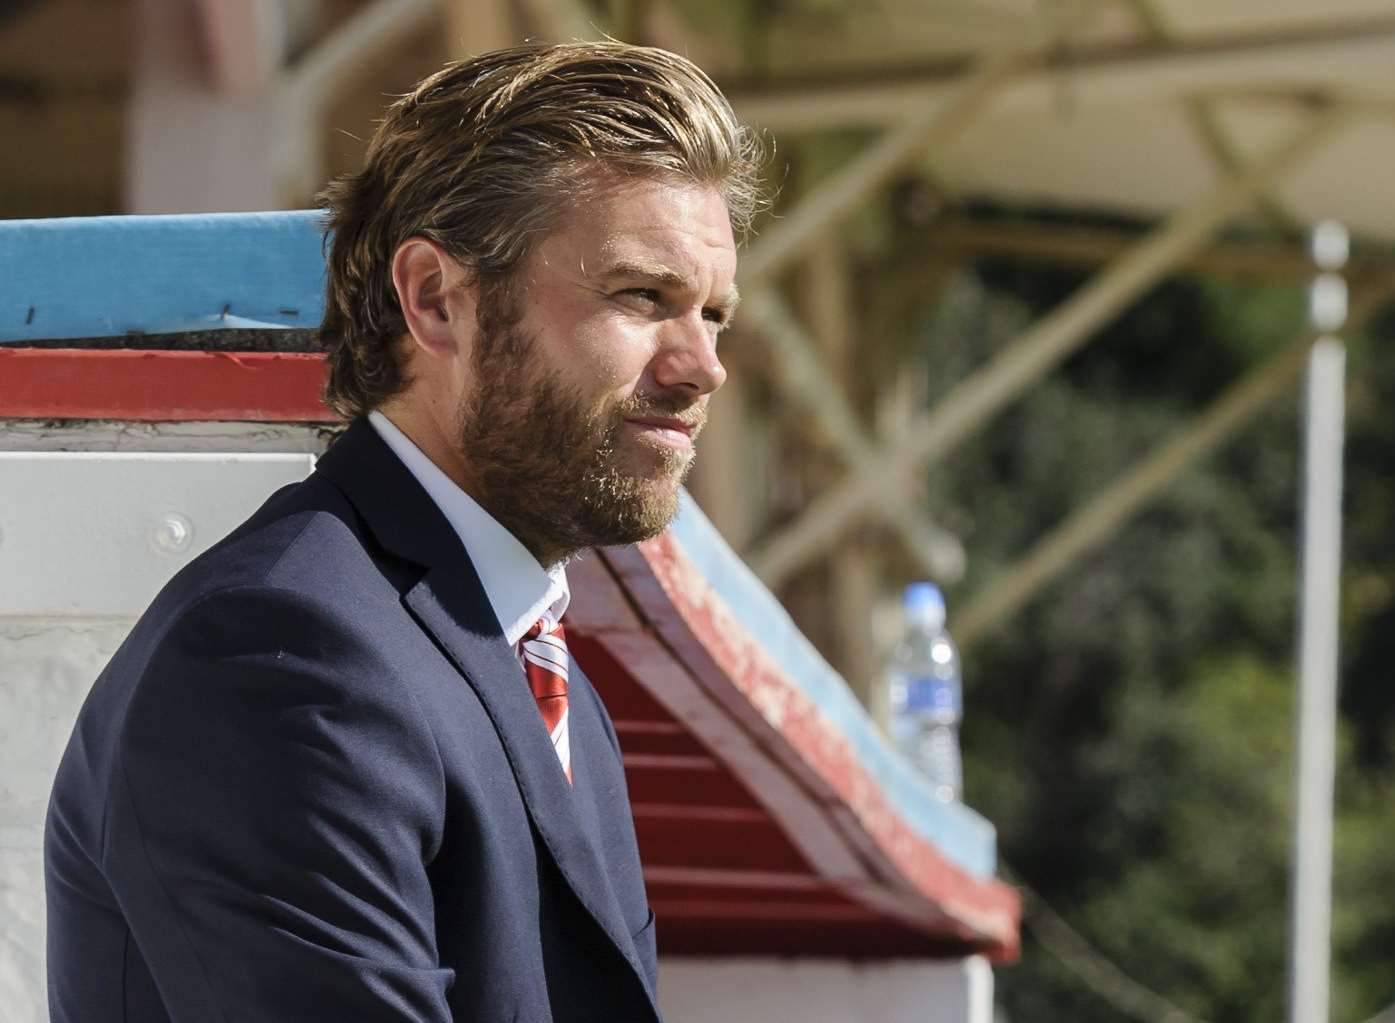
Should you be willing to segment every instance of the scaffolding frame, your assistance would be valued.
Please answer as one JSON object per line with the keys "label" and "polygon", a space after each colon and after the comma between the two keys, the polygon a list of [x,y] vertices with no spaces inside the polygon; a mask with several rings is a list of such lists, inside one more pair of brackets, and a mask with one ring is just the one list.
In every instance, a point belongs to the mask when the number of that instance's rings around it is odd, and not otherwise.
{"label": "scaffolding frame", "polygon": [[[1287,79],[1295,61],[1329,65],[1378,51],[1395,40],[1395,18],[1383,15],[1215,36],[1178,35],[1155,0],[1072,0],[1048,18],[1001,19],[981,51],[907,65],[761,83],[727,82],[725,88],[741,116],[773,133],[879,124],[881,132],[829,179],[791,205],[743,255],[739,273],[747,297],[742,320],[765,344],[758,371],[789,406],[807,417],[844,466],[845,479],[814,497],[794,520],[763,536],[744,553],[766,584],[776,589],[813,564],[834,559],[848,530],[870,524],[892,531],[922,573],[949,583],[964,575],[965,555],[962,540],[928,516],[915,479],[962,444],[1148,290],[1171,275],[1186,272],[1251,274],[1292,279],[1305,273],[1306,262],[1293,243],[1251,246],[1213,240],[1222,227],[1257,203],[1282,239],[1292,239],[1300,221],[1275,195],[1275,186],[1330,144],[1353,119],[1395,120],[1395,100],[1337,89],[1315,92]],[[1094,277],[892,438],[879,436],[854,409],[814,336],[780,293],[782,280],[808,263],[806,256],[874,196],[905,175],[921,175],[951,203],[957,196],[934,171],[933,160],[989,114],[1041,107],[1041,94],[1065,78],[1072,82],[1072,102],[1122,104],[1162,98],[1179,102],[1217,173],[1215,185],[1139,239],[1120,232],[1057,232],[1027,225],[1004,226],[946,217],[938,244],[957,261],[987,252],[1097,265]],[[222,71],[233,90],[265,75],[277,101],[272,149],[287,192],[304,194],[323,172],[315,127],[328,106],[374,59],[413,34],[443,29],[461,55],[503,44],[521,32],[536,38],[598,37],[606,29],[578,0],[373,0],[292,65],[268,69],[252,57]],[[1226,441],[1253,413],[1236,414],[1224,397],[1144,464],[1125,474],[972,598],[956,621],[969,644],[1002,622],[1074,561],[1140,511],[1187,465]],[[1255,158],[1247,157],[1218,116],[1218,105],[1240,99],[1306,112],[1306,122],[1293,136]],[[648,0],[610,4],[611,23],[657,44],[687,50],[668,5]],[[1226,393],[1245,408],[1254,387],[1274,394],[1292,384],[1287,359],[1303,339],[1295,339],[1273,363]],[[1123,11],[1141,32],[1131,43],[1071,43],[1105,13]],[[221,32],[243,40],[258,33],[202,4],[216,55],[237,49],[217,44]],[[851,614],[867,615],[865,579],[858,600],[838,600]],[[719,516],[718,523],[742,538],[762,531]],[[949,6],[943,16],[970,18],[972,5]],[[1371,285],[1375,306],[1389,297],[1384,286]]]}

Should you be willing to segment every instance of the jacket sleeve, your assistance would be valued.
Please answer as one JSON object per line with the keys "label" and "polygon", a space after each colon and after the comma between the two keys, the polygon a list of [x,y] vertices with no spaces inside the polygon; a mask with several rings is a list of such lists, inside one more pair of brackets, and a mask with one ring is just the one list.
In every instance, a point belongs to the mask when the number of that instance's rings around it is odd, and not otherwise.
{"label": "jacket sleeve", "polygon": [[103,865],[173,1023],[244,1020],[271,1023],[303,1020],[450,1021],[445,997],[454,976],[438,964],[429,863],[439,845],[444,802],[442,771],[430,729],[408,688],[342,611],[286,591],[248,586],[212,594],[182,613],[155,649],[122,721],[103,843]]}

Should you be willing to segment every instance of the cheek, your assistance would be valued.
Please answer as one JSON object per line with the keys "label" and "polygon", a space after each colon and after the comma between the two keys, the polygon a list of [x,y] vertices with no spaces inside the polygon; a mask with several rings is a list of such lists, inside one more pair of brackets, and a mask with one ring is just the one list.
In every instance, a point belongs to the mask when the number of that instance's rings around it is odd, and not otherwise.
{"label": "cheek", "polygon": [[571,349],[574,372],[580,375],[584,387],[590,392],[625,398],[634,391],[653,356],[652,328],[648,325],[638,326],[630,319],[619,317],[599,317],[581,325],[574,335]]}

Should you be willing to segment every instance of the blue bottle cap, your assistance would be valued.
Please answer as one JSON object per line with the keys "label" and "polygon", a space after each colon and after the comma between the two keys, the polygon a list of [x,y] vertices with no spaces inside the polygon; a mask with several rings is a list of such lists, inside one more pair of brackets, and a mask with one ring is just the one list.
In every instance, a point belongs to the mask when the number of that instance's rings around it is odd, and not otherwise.
{"label": "blue bottle cap", "polygon": [[943,594],[935,584],[927,581],[910,583],[905,589],[903,596],[903,609],[911,620],[931,623],[936,627],[943,627],[946,615],[946,608]]}

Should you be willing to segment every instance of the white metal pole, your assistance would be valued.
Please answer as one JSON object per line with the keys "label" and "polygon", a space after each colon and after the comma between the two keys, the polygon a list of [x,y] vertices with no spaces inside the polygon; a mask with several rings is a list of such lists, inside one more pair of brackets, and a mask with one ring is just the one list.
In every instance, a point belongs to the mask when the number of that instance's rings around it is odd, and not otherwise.
{"label": "white metal pole", "polygon": [[[1290,1023],[1328,1023],[1329,1011],[1332,852],[1337,684],[1345,347],[1333,337],[1324,337],[1315,344],[1308,361],[1300,612],[1297,748],[1295,775],[1296,798],[1290,960]],[[1345,261],[1345,231],[1329,222],[1314,231],[1314,254],[1325,271],[1313,284],[1313,325],[1333,330],[1345,319],[1345,291],[1333,271]],[[1328,242],[1339,236],[1342,245],[1324,249],[1324,231]]]}

